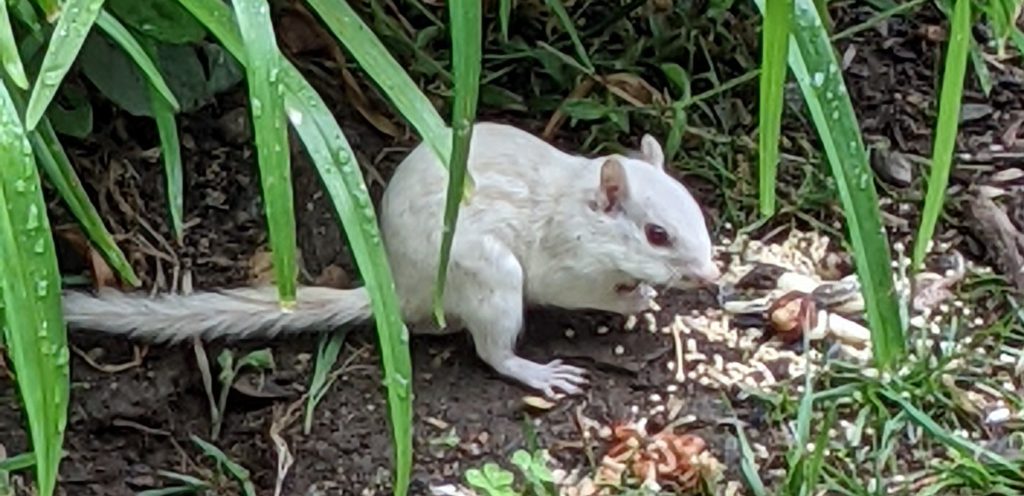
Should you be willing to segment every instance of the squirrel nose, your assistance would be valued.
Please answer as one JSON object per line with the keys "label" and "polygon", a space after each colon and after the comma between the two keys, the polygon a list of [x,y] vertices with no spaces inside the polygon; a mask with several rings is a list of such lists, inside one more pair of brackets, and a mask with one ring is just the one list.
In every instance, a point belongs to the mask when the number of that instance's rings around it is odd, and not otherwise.
{"label": "squirrel nose", "polygon": [[721,277],[721,270],[712,262],[708,262],[698,273],[698,279],[706,285],[712,285],[718,281]]}

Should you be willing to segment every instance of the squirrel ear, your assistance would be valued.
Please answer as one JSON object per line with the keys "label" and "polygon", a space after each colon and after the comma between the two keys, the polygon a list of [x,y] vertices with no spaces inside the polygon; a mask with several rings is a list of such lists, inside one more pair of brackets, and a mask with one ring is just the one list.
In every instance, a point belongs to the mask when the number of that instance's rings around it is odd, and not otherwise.
{"label": "squirrel ear", "polygon": [[641,140],[641,149],[640,151],[645,160],[661,170],[664,166],[664,154],[661,145],[654,137],[649,134],[644,134]]}
{"label": "squirrel ear", "polygon": [[617,160],[613,158],[608,158],[602,165],[600,175],[600,192],[598,200],[599,207],[605,212],[609,212],[618,207],[625,198],[627,194],[627,186],[625,170],[622,164]]}

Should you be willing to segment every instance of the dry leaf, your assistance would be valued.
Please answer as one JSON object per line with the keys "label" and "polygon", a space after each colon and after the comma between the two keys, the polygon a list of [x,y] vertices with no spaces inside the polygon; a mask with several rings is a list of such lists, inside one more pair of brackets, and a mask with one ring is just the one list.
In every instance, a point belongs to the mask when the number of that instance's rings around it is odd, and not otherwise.
{"label": "dry leaf", "polygon": [[351,288],[351,281],[346,271],[338,265],[331,264],[325,267],[321,272],[314,280],[314,284],[318,286],[323,286],[341,289]]}

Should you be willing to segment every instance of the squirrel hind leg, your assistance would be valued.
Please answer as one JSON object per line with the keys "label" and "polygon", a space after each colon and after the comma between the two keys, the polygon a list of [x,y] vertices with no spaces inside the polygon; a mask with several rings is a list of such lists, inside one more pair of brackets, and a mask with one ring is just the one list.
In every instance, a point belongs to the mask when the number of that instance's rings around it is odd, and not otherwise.
{"label": "squirrel hind leg", "polygon": [[458,302],[458,307],[447,310],[457,316],[470,333],[478,356],[498,373],[553,398],[559,393],[578,394],[587,383],[586,370],[554,360],[546,363],[537,363],[518,356],[514,349],[524,326],[523,289],[523,270],[512,253],[491,245],[475,251],[474,256],[451,258],[459,261],[450,272],[446,301]]}
{"label": "squirrel hind leg", "polygon": [[[546,397],[553,398],[560,392],[570,394],[582,393],[581,387],[587,384],[585,369],[565,364],[560,360],[553,360],[547,363],[537,363],[516,355],[515,344],[524,324],[521,310],[517,312],[488,312],[487,308],[502,305],[499,301],[493,306],[484,301],[483,304],[473,307],[465,317],[478,356],[498,373],[533,389],[543,392]],[[515,294],[505,301],[522,301]]]}

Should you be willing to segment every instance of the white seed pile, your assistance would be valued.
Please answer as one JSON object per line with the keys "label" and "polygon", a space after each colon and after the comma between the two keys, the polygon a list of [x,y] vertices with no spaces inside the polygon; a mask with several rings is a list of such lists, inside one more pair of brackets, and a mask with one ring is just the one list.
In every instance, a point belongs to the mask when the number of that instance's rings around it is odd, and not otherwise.
{"label": "white seed pile", "polygon": [[[736,326],[731,314],[718,309],[667,316],[659,314],[661,307],[654,301],[650,311],[627,317],[624,326],[625,332],[634,331],[641,323],[648,332],[672,335],[676,343],[676,354],[665,365],[674,375],[676,383],[692,381],[706,387],[727,390],[734,388],[745,389],[770,390],[784,378],[776,376],[780,373],[788,379],[802,377],[815,361],[820,360],[820,354],[813,349],[802,355],[783,348],[780,343],[772,341],[759,344],[765,330],[758,328],[741,328]],[[726,240],[715,248],[716,254],[730,253],[735,261],[723,272],[722,283],[732,284],[739,280],[759,262],[780,266],[819,280],[816,269],[819,261],[827,255],[828,239],[816,233],[806,233],[794,230],[787,239],[780,243],[768,243],[740,238],[734,241]],[[658,319],[667,320],[663,325]]]}

